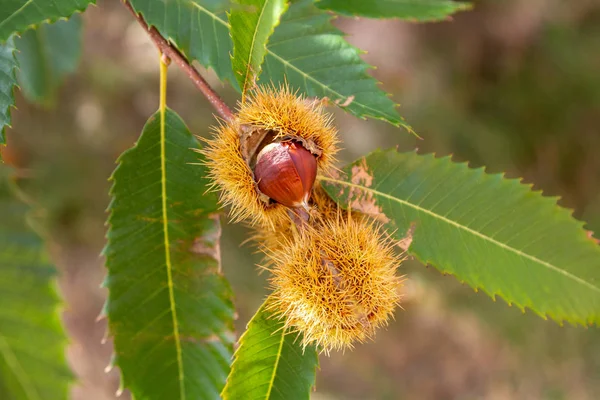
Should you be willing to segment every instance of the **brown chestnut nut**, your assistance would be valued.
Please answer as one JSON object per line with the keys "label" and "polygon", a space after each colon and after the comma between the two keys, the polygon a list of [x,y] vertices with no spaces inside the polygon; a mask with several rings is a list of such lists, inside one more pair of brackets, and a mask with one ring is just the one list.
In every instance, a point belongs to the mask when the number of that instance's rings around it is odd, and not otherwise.
{"label": "brown chestnut nut", "polygon": [[268,144],[259,152],[254,170],[254,174],[260,191],[274,201],[288,207],[293,208],[301,207],[308,208],[308,203],[317,172],[317,164],[316,157],[299,143],[291,142],[276,142]]}

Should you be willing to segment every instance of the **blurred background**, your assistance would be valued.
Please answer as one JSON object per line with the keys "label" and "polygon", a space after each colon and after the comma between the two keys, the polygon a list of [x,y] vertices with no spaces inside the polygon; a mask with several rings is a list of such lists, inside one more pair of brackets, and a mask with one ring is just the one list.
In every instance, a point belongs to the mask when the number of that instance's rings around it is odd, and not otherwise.
{"label": "blurred background", "polygon": [[[589,224],[587,229],[600,232],[600,4],[595,0],[476,0],[474,10],[456,15],[452,21],[422,25],[399,22],[340,18],[335,22],[353,44],[369,52],[363,57],[378,69],[370,71],[402,106],[400,112],[424,140],[418,140],[402,130],[377,121],[363,121],[332,108],[344,142],[343,162],[350,161],[381,146],[454,155],[454,159],[523,179],[549,195],[561,197],[560,203]],[[125,8],[115,1],[100,1],[83,15],[83,56],[76,73],[69,76],[58,91],[55,103],[35,107],[18,95],[12,130],[7,132],[11,161],[28,172],[27,190],[44,212],[44,225],[52,238],[51,255],[61,273],[60,286],[66,305],[63,316],[71,341],[67,355],[78,380],[73,388],[74,400],[113,400],[118,386],[118,372],[104,373],[111,356],[111,343],[101,344],[107,323],[96,321],[107,292],[99,287],[105,273],[100,252],[103,247],[110,175],[118,155],[134,143],[147,119],[158,107],[158,70],[156,50]],[[375,342],[357,346],[355,350],[322,357],[314,399],[597,399],[600,392],[600,329],[562,326],[508,306],[500,299],[494,301],[430,267],[408,260],[400,270],[409,277],[404,304],[389,328],[378,333]],[[260,260],[251,247],[240,245],[249,234],[243,227],[224,224],[223,266],[236,294],[237,329],[240,333],[265,296],[265,274],[259,275],[255,264]],[[176,66],[169,73],[169,105],[180,114],[195,134],[208,136],[214,120],[209,105]],[[231,106],[239,96],[207,71],[203,72]]]}

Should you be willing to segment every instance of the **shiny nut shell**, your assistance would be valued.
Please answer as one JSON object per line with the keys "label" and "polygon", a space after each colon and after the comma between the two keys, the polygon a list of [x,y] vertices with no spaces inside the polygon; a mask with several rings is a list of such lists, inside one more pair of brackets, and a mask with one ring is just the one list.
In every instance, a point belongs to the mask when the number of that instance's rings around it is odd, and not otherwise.
{"label": "shiny nut shell", "polygon": [[266,146],[259,152],[254,170],[254,174],[260,191],[274,201],[292,208],[306,206],[316,177],[317,169],[317,162],[315,156],[298,143],[294,142],[275,142]]}

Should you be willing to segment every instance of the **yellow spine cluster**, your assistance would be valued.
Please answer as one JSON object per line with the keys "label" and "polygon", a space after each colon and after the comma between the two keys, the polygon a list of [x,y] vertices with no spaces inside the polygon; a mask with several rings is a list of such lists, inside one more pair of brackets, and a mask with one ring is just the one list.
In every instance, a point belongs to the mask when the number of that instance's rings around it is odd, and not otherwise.
{"label": "yellow spine cluster", "polygon": [[327,214],[318,226],[310,226],[287,237],[283,236],[273,250],[266,252],[272,274],[270,281],[273,292],[272,308],[286,319],[286,326],[302,332],[304,345],[314,343],[324,350],[352,348],[354,342],[362,342],[372,337],[376,329],[387,324],[400,300],[401,278],[396,275],[396,269],[402,260],[394,253],[393,242],[371,221],[348,214],[344,218],[340,212],[336,217]]}
{"label": "yellow spine cluster", "polygon": [[393,243],[382,228],[359,213],[342,211],[317,184],[312,193],[310,212],[289,209],[265,197],[258,189],[253,173],[257,151],[268,142],[279,140],[297,140],[315,156],[320,173],[326,173],[334,164],[338,141],[330,116],[324,113],[321,103],[297,96],[285,86],[277,90],[273,88],[257,88],[239,108],[235,121],[217,126],[215,139],[209,140],[204,152],[214,188],[221,190],[221,202],[231,207],[231,214],[234,219],[250,222],[257,229],[253,238],[266,255],[264,268],[271,272],[270,284],[273,290],[271,309],[285,321],[286,328],[303,332],[303,345],[315,344],[325,351],[350,348],[356,343],[372,338],[376,329],[387,324],[400,300],[401,278],[396,275],[396,269],[402,260],[395,252]]}

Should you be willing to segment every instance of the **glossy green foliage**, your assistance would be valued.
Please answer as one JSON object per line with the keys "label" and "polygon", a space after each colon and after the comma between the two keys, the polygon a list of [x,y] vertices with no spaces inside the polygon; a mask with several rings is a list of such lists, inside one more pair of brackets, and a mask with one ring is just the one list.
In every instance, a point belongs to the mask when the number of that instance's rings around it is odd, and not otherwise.
{"label": "glossy green foliage", "polygon": [[[301,0],[292,3],[269,40],[260,80],[262,84],[272,82],[276,84],[286,82],[306,95],[329,99],[354,115],[363,118],[370,117],[385,120],[392,124],[408,127],[396,110],[396,105],[378,86],[378,82],[366,72],[371,67],[360,58],[360,51],[346,42],[342,32],[331,24],[332,15],[315,7],[312,0]],[[143,0],[131,0],[132,5],[151,25],[155,26],[166,37],[171,38],[187,56],[214,70],[222,80],[227,80],[237,87],[237,80],[233,73],[229,54],[234,53],[229,28],[225,12],[231,4],[224,0],[201,1],[197,0],[174,0],[167,2],[159,2]]]}
{"label": "glossy green foliage", "polygon": [[229,22],[233,46],[232,67],[243,93],[253,86],[260,73],[266,52],[266,45],[275,27],[279,24],[280,18],[287,8],[287,2],[283,0],[237,0],[232,6],[229,16]]}
{"label": "glossy green foliage", "polygon": [[367,70],[371,67],[360,58],[360,51],[346,42],[342,32],[331,24],[331,15],[316,8],[311,0],[302,0],[291,5],[270,40],[261,79],[266,82],[271,81],[278,83],[288,82],[294,87],[298,87],[304,94],[321,98],[326,97],[349,112],[359,117],[370,117],[384,120],[395,125],[401,125],[410,129],[396,111],[396,104],[377,86],[377,81],[367,74]]}
{"label": "glossy green foliage", "polygon": [[0,208],[1,212],[0,225],[0,400],[19,400],[66,399],[71,377],[65,358],[65,349],[67,341],[59,320],[58,309],[60,302],[56,292],[56,269],[49,264],[44,253],[42,240],[32,231],[27,222],[28,207],[16,200],[15,191],[8,179],[8,167],[0,165]]}
{"label": "glossy green foliage", "polygon": [[441,20],[459,11],[470,9],[470,3],[447,0],[372,0],[368,1],[360,0],[318,0],[317,4],[320,8],[333,11],[348,16],[360,16],[372,18],[397,18],[410,21],[417,21],[421,22]]}
{"label": "glossy green foliage", "polygon": [[0,145],[5,144],[5,127],[10,126],[11,118],[10,113],[15,101],[14,96],[14,88],[17,84],[16,73],[18,65],[15,55],[15,48],[12,38],[5,43],[0,45]]}
{"label": "glossy green foliage", "polygon": [[239,346],[235,354],[231,372],[222,395],[224,400],[266,400],[309,399],[314,383],[318,358],[315,346],[309,346],[303,350],[298,333],[285,332],[284,323],[266,309],[266,301],[249,323],[246,331],[240,339]]}
{"label": "glossy green foliage", "polygon": [[59,21],[53,24],[43,24],[34,29],[27,31],[14,41],[18,51],[17,58],[19,65],[18,81],[21,89],[26,98],[30,101],[45,105],[50,105],[54,103],[58,89],[67,75],[74,72],[78,66],[81,55],[82,29],[82,22],[79,15],[75,15],[67,21]]}
{"label": "glossy green foliage", "polygon": [[4,42],[14,33],[19,34],[30,28],[43,22],[54,22],[62,18],[68,18],[76,12],[84,11],[89,4],[95,4],[95,0],[2,0],[0,7],[0,43]]}
{"label": "glossy green foliage", "polygon": [[150,25],[155,26],[164,37],[171,39],[184,54],[192,60],[197,60],[207,68],[212,68],[221,79],[229,82],[239,90],[236,78],[232,70],[231,57],[233,50],[226,13],[231,5],[228,0],[178,0],[164,1],[130,0],[132,5],[136,11],[141,13],[144,18]]}
{"label": "glossy green foliage", "polygon": [[451,273],[474,288],[483,290],[493,297],[497,295],[523,309],[527,307],[543,317],[549,316],[559,322],[566,321],[578,324],[600,324],[600,247],[587,235],[582,223],[574,219],[568,210],[558,207],[555,198],[549,198],[514,179],[506,179],[500,174],[486,174],[483,169],[471,169],[465,164],[454,163],[450,159],[412,153],[401,153],[392,150],[375,152],[345,169],[347,178],[324,178],[324,184],[329,193],[342,204],[348,204],[357,209],[374,214],[381,220],[389,220],[392,227],[397,228],[396,237],[401,240],[408,231],[412,231],[412,243],[408,251],[422,262],[433,265],[444,273]]}
{"label": "glossy green foliage", "polygon": [[174,111],[166,110],[165,124],[161,124],[160,113],[156,113],[147,123],[137,144],[120,157],[118,166],[113,175],[112,200],[110,207],[108,242],[105,252],[108,273],[105,285],[110,289],[106,310],[115,346],[115,363],[121,369],[123,386],[130,389],[136,399],[192,400],[217,398],[224,386],[232,353],[233,333],[233,308],[230,289],[220,270],[219,238],[220,229],[216,194],[208,193],[205,167],[191,164],[198,162],[199,156],[192,151],[200,145]]}

